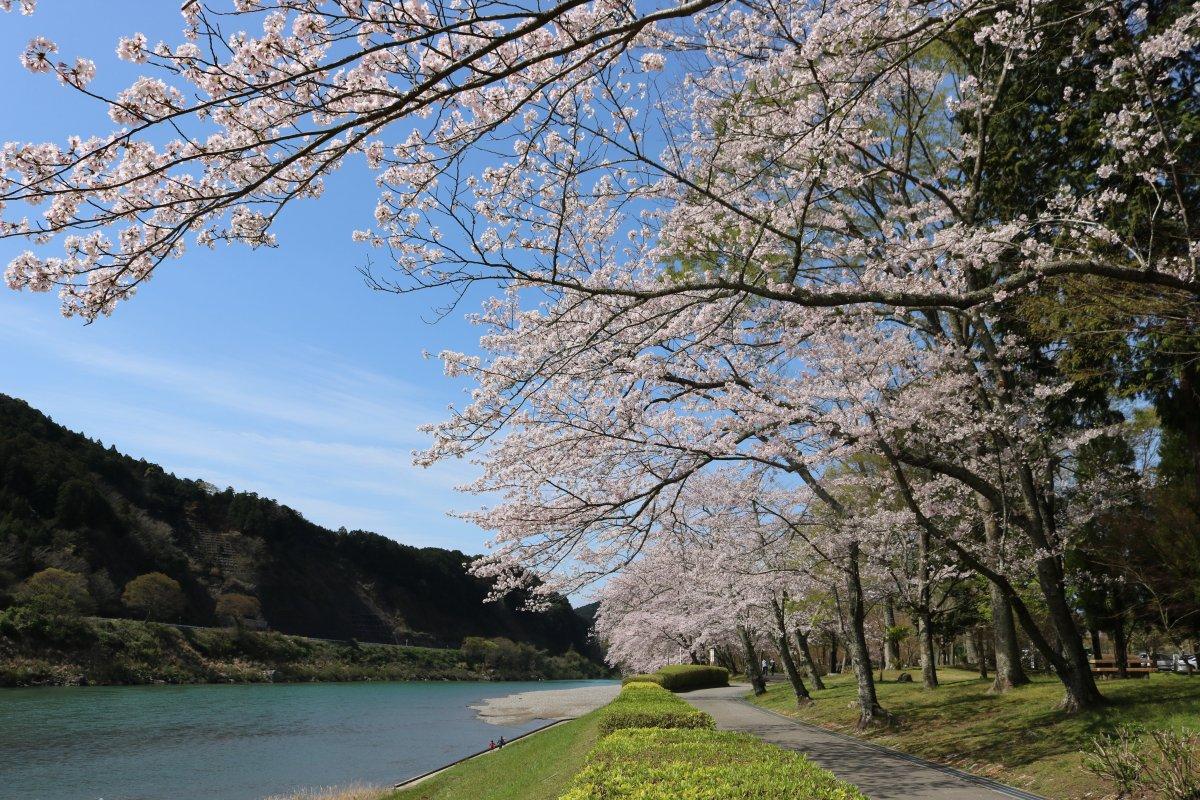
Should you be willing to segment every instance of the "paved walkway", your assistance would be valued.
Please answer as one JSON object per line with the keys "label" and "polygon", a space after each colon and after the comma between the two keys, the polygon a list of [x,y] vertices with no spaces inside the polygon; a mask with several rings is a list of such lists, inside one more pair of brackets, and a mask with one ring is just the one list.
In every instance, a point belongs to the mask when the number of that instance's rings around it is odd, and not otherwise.
{"label": "paved walkway", "polygon": [[719,729],[746,732],[775,745],[805,753],[811,760],[830,770],[838,777],[855,785],[872,800],[1000,800],[1004,797],[1038,800],[1036,796],[944,767],[876,745],[795,721],[752,705],[742,699],[748,691],[744,685],[724,688],[699,690],[680,695],[694,706],[713,715]]}

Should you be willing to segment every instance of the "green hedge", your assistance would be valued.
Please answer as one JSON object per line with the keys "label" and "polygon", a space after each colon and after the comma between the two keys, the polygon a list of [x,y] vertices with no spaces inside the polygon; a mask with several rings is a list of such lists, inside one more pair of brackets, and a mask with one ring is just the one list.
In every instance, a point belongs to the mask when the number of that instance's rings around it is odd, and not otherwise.
{"label": "green hedge", "polygon": [[637,730],[621,730],[601,740],[590,754],[583,770],[575,777],[570,789],[559,800],[771,800],[867,800],[860,792],[797,753],[769,745],[747,735],[707,730]]}
{"label": "green hedge", "polygon": [[679,699],[657,684],[646,682],[632,682],[624,685],[618,697],[601,710],[599,727],[602,735],[606,735],[614,731],[629,728],[702,728],[711,729],[715,726],[712,717]]}
{"label": "green hedge", "polygon": [[670,665],[661,668],[654,673],[629,676],[623,680],[624,685],[633,682],[648,682],[655,683],[671,691],[686,691],[696,689],[729,686],[729,672],[725,668],[705,665]]}
{"label": "green hedge", "polygon": [[622,679],[622,686],[632,683],[654,683],[662,686],[662,676],[657,673],[640,673],[627,676]]}

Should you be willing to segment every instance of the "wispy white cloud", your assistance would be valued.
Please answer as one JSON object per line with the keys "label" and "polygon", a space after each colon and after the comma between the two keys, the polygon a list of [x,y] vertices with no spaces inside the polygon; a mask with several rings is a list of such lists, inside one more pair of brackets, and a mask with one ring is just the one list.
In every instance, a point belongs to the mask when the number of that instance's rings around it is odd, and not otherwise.
{"label": "wispy white cloud", "polygon": [[477,503],[452,489],[464,480],[465,462],[425,470],[411,464],[411,451],[426,444],[416,427],[445,413],[422,387],[340,361],[330,353],[313,348],[264,352],[261,360],[174,358],[140,349],[136,353],[89,337],[83,328],[52,337],[42,336],[21,309],[0,318],[0,348],[21,348],[27,356],[55,363],[72,378],[56,391],[42,386],[36,400],[59,421],[136,456],[144,456],[183,477],[198,478],[273,497],[326,526],[370,529],[416,545],[442,544],[477,551],[480,533],[445,514]]}

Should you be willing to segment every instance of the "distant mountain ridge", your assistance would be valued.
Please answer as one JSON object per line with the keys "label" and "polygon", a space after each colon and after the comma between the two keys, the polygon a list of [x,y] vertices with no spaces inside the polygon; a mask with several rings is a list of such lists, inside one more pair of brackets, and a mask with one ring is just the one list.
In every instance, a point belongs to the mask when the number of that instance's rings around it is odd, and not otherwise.
{"label": "distant mountain ridge", "polygon": [[0,607],[13,587],[35,572],[51,566],[85,574],[101,615],[128,616],[118,599],[123,585],[135,576],[158,570],[179,581],[188,599],[180,623],[215,625],[214,602],[221,593],[247,593],[259,598],[267,625],[282,632],[319,637],[454,647],[466,636],[506,637],[557,652],[592,649],[587,637],[591,621],[575,613],[565,598],[557,598],[548,611],[537,613],[520,610],[520,596],[497,603],[483,603],[490,585],[466,572],[467,555],[447,549],[411,547],[367,531],[335,532],[309,522],[292,509],[252,493],[221,490],[203,481],[178,478],[152,463],[133,458],[69,430],[22,401],[0,393]]}

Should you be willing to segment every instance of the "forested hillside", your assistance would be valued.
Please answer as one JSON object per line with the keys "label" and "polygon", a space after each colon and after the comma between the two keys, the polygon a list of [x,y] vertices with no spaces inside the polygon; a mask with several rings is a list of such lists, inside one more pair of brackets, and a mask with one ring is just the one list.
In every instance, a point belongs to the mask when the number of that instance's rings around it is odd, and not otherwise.
{"label": "forested hillside", "polygon": [[99,616],[137,616],[121,601],[122,587],[139,575],[160,571],[179,583],[184,595],[183,608],[172,621],[202,625],[217,624],[216,603],[221,596],[246,595],[261,603],[260,623],[282,632],[340,639],[455,646],[466,636],[507,637],[558,652],[588,649],[588,624],[561,598],[545,614],[520,610],[521,598],[484,604],[489,585],[466,572],[467,554],[436,548],[414,548],[367,531],[332,531],[305,520],[299,513],[270,499],[173,476],[157,465],[127,456],[63,427],[21,401],[0,394],[0,606],[30,575],[52,567],[83,575]]}

